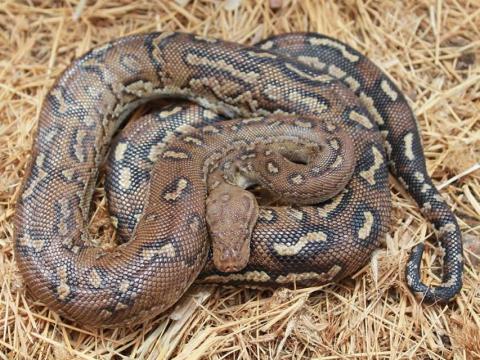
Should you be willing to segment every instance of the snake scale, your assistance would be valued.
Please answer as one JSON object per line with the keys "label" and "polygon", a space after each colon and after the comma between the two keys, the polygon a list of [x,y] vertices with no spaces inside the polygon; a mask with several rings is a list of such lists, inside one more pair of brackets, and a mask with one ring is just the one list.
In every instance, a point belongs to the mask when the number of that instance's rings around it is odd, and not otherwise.
{"label": "snake scale", "polygon": [[[18,266],[31,293],[48,306],[68,318],[94,327],[132,324],[154,316],[172,306],[198,276],[207,282],[283,285],[290,283],[320,284],[341,279],[353,273],[366,263],[388,229],[391,205],[388,183],[388,167],[405,187],[437,231],[444,254],[443,280],[438,286],[427,286],[419,279],[423,243],[413,248],[406,268],[406,279],[411,290],[426,301],[450,301],[461,289],[463,268],[461,234],[456,219],[428,176],[415,117],[401,92],[370,60],[344,43],[316,33],[287,34],[270,38],[253,47],[182,33],[155,33],[124,37],[92,50],[68,67],[47,95],[41,111],[31,159],[17,204],[15,253]],[[337,194],[314,205],[262,205],[250,239],[248,264],[239,272],[219,272],[212,261],[205,208],[209,189],[209,176],[217,177],[233,163],[240,174],[255,172],[273,187],[290,185],[293,196],[302,196],[296,189],[345,162],[348,153],[353,154],[353,170],[344,188]],[[119,223],[121,245],[109,250],[89,245],[88,222],[91,200],[101,164],[105,158],[113,136],[136,106],[156,98],[181,98],[190,100],[209,110],[190,110],[186,107],[170,107],[151,116],[170,121],[151,136],[159,146],[148,145],[156,165],[136,161],[137,171],[121,162],[134,146],[120,140],[112,154],[119,180],[109,185],[123,203],[129,196],[146,198],[145,204],[131,210],[118,210],[127,214]],[[325,169],[313,165],[289,147],[299,146],[330,154],[320,160]],[[134,188],[143,175],[149,178],[151,186],[141,195],[134,195]],[[326,134],[322,144],[315,144],[315,132]],[[248,189],[248,175],[237,178]],[[342,142],[339,134],[347,134],[351,142]],[[196,125],[198,116],[203,116],[204,126]],[[152,174],[145,175],[145,169],[153,166]],[[291,172],[303,166],[306,172]]]}

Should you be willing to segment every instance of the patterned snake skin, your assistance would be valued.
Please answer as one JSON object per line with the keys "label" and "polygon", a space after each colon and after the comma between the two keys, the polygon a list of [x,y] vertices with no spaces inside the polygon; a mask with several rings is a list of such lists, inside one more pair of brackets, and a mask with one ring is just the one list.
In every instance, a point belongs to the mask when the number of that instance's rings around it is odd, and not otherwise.
{"label": "patterned snake skin", "polygon": [[[413,248],[407,267],[407,282],[412,291],[426,301],[450,301],[461,289],[463,268],[461,234],[455,218],[428,176],[415,118],[405,99],[396,86],[369,60],[345,44],[318,34],[292,34],[275,37],[253,47],[178,33],[152,33],[122,38],[90,51],[67,69],[47,95],[41,113],[31,161],[17,205],[15,254],[18,265],[32,294],[65,317],[94,326],[110,326],[135,323],[164,311],[174,304],[201,272],[203,281],[276,285],[292,283],[326,283],[350,275],[366,263],[388,228],[391,207],[386,163],[420,206],[424,215],[433,224],[445,253],[442,285],[429,287],[420,281],[420,267],[423,243]],[[226,166],[221,157],[236,150],[247,168],[254,165],[256,154],[275,138],[292,135],[294,142],[306,142],[309,132],[319,127],[327,133],[346,132],[352,140],[355,166],[351,179],[342,191],[331,199],[314,206],[263,206],[251,238],[249,263],[239,273],[220,273],[211,263],[205,212],[207,173]],[[177,125],[197,122],[196,118],[188,115],[175,119],[175,106],[153,115],[171,121],[153,135],[159,145],[145,155],[157,159],[151,175],[121,163],[130,146],[120,140],[112,154],[119,165],[119,182],[109,187],[130,197],[141,175],[151,179],[146,204],[140,217],[136,208],[120,225],[120,237],[124,239],[132,232],[132,239],[109,251],[88,245],[89,234],[86,228],[91,200],[100,165],[108,150],[112,137],[129,113],[140,104],[158,97],[186,98],[227,118],[244,118],[228,125],[209,111],[202,110],[207,125],[198,129],[185,125],[166,141],[164,137]],[[264,163],[267,178],[274,179],[282,168]],[[294,187],[309,179],[297,174],[285,177]],[[310,178],[326,171],[310,169]],[[335,160],[326,164],[327,169],[335,165]],[[275,113],[279,115],[248,119]]]}

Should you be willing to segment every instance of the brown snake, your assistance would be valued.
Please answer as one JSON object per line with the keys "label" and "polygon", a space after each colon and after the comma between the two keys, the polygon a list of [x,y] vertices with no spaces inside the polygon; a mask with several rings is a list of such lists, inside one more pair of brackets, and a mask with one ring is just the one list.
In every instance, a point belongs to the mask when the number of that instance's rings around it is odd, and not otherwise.
{"label": "brown snake", "polygon": [[[449,301],[461,289],[463,268],[461,234],[455,218],[428,176],[414,115],[397,87],[369,60],[345,44],[319,34],[291,34],[276,37],[252,47],[180,33],[152,33],[126,37],[94,49],[76,61],[67,69],[47,95],[40,116],[37,135],[16,212],[16,259],[27,286],[33,295],[61,314],[82,323],[98,326],[131,324],[156,315],[173,305],[202,271],[204,281],[277,285],[292,283],[326,283],[350,275],[366,263],[388,228],[391,207],[386,163],[420,206],[439,234],[439,239],[445,252],[442,285],[429,287],[420,281],[420,265],[423,243],[413,248],[407,268],[407,282],[412,291],[427,301]],[[228,118],[243,117],[235,122],[212,123],[196,130],[185,127],[161,144],[151,176],[146,205],[134,228],[131,240],[109,251],[85,244],[89,236],[86,226],[99,166],[106,154],[112,137],[129,113],[140,104],[159,97],[179,97],[189,99]],[[215,178],[246,187],[258,183],[272,191],[278,186],[281,196],[301,198],[313,178],[321,176],[340,164],[348,170],[348,152],[353,152],[354,170],[349,180],[345,174],[336,180],[347,184],[340,193],[315,205],[261,206],[250,240],[248,265],[237,273],[222,273],[215,269],[208,254],[210,248],[205,206],[208,190],[215,191]],[[127,168],[115,190],[128,190],[133,181]],[[223,217],[218,208],[212,215],[214,220]],[[305,158],[306,148],[311,148],[315,156]],[[236,170],[229,173],[231,163]]]}

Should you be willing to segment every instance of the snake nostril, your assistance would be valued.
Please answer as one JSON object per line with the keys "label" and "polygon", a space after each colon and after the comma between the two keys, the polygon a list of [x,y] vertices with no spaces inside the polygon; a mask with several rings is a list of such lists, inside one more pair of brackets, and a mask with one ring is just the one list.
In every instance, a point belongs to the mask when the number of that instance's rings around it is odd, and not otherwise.
{"label": "snake nostril", "polygon": [[232,254],[231,254],[230,250],[226,249],[228,250],[226,250],[222,253],[221,260],[224,261],[230,260],[232,258]]}

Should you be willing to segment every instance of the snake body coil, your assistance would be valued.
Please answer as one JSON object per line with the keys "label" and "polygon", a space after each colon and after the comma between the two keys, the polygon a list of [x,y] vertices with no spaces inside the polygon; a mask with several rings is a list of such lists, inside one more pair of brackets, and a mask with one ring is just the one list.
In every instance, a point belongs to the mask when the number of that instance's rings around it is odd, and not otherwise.
{"label": "snake body coil", "polygon": [[[443,283],[437,287],[429,287],[421,283],[419,269],[423,245],[414,248],[407,268],[408,286],[428,301],[448,301],[460,290],[463,265],[460,230],[452,213],[433,185],[427,172],[414,116],[403,96],[392,82],[366,58],[343,43],[317,34],[292,34],[272,38],[254,48],[180,33],[152,33],[123,38],[90,51],[71,65],[47,95],[40,116],[38,131],[16,213],[16,259],[28,287],[37,298],[66,317],[96,326],[107,326],[134,323],[163,311],[175,303],[199,274],[207,281],[282,285],[288,283],[325,283],[348,276],[365,264],[387,230],[391,208],[387,172],[387,158],[391,169],[422,208],[424,214],[439,232],[439,239],[445,251]],[[260,143],[268,141],[268,129],[274,127],[271,116],[259,121],[238,120],[234,126],[212,123],[202,130],[184,130],[177,141],[192,142],[184,148],[167,141],[152,171],[147,203],[138,221],[127,232],[134,229],[131,240],[110,251],[86,245],[89,208],[100,164],[105,156],[112,137],[129,113],[139,104],[158,97],[183,97],[230,118],[266,116],[273,113],[299,117],[290,121],[290,128],[314,128],[323,124],[326,132],[345,131],[352,140],[355,166],[352,177],[342,192],[319,205],[262,207],[251,239],[249,263],[241,272],[229,274],[217,272],[208,257],[209,246],[205,214],[205,164],[208,159],[214,167],[220,160],[221,148],[205,147],[205,158],[184,169],[181,161],[191,155],[191,146],[201,146],[211,140],[209,132],[228,133],[225,144],[244,140]],[[130,190],[135,183],[131,170],[124,167],[120,182],[113,191]],[[286,179],[295,187],[308,179],[293,173]],[[280,171],[272,164],[267,169],[272,180]],[[128,144],[115,151],[120,162]],[[250,128],[254,133],[250,141],[246,134]]]}

